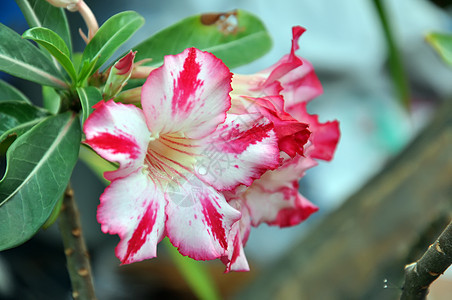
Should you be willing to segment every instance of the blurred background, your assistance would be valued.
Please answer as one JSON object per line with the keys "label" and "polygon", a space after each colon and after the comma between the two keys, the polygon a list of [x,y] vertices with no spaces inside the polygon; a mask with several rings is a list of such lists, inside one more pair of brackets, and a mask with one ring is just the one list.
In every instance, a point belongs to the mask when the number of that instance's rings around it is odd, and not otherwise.
{"label": "blurred background", "polygon": [[[434,117],[439,108],[443,109],[452,96],[452,72],[425,41],[425,35],[430,31],[452,32],[452,5],[447,1],[407,0],[383,1],[392,31],[399,49],[409,84],[411,105],[409,110],[400,103],[389,72],[387,47],[381,23],[373,1],[351,0],[332,1],[284,0],[275,1],[237,0],[221,1],[187,0],[148,1],[132,0],[87,1],[101,24],[112,15],[124,10],[137,10],[147,22],[130,41],[116,53],[123,53],[152,34],[190,15],[211,12],[222,12],[240,8],[257,15],[267,27],[273,39],[273,48],[267,55],[249,65],[231,70],[237,73],[253,73],[270,66],[290,51],[292,26],[300,25],[308,29],[300,40],[300,49],[297,54],[311,61],[324,87],[324,93],[308,105],[309,112],[318,114],[322,122],[336,119],[340,121],[341,137],[334,159],[309,170],[301,182],[301,192],[321,209],[308,220],[296,227],[281,229],[264,225],[253,229],[245,250],[252,271],[246,273],[223,274],[224,266],[218,261],[204,263],[224,298],[257,296],[260,289],[262,298],[300,298],[298,287],[293,290],[284,287],[287,279],[304,281],[300,272],[289,273],[288,269],[303,268],[319,259],[313,253],[321,249],[325,237],[337,239],[344,234],[344,244],[337,243],[323,258],[334,261],[352,259],[336,255],[354,247],[345,240],[364,243],[360,235],[345,237],[348,233],[354,235],[362,223],[349,212],[345,201],[365,196],[362,187],[379,173],[385,174],[398,166],[396,162],[404,161],[400,155],[410,147],[417,148],[421,142],[410,144]],[[113,252],[119,237],[103,234],[96,219],[96,209],[104,186],[86,166],[78,162],[72,180],[82,219],[82,224],[91,256],[98,299],[156,299],[163,298],[196,299],[164,248],[160,246],[158,258],[122,267]],[[0,299],[71,299],[69,279],[65,267],[65,260],[57,226],[53,225],[22,246],[0,253]],[[447,193],[416,229],[400,217],[400,229],[386,228],[387,232],[396,232],[402,237],[411,236],[402,246],[395,246],[393,255],[383,248],[378,251],[398,260],[390,265],[399,266],[399,277],[371,257],[358,265],[377,264],[358,274],[368,278],[368,287],[363,287],[358,275],[349,285],[341,281],[331,283],[321,273],[312,285],[319,291],[329,285],[335,299],[391,299],[400,296],[400,277],[410,249],[425,249],[433,241],[450,218],[451,193]],[[14,0],[5,0],[0,3],[0,21],[22,34],[28,27]],[[12,83],[40,106],[42,102],[40,87],[0,73],[1,78]],[[79,14],[67,12],[75,51],[81,51],[85,45],[78,33],[78,28],[86,29]],[[431,293],[429,299],[450,299],[452,292],[452,276],[448,273]],[[407,198],[397,206],[385,206],[377,223],[384,227],[386,210],[405,211],[412,205],[413,212],[407,219],[424,213]],[[323,228],[334,212],[341,224],[349,226],[336,234]],[[447,169],[429,176],[442,176],[442,180],[452,184],[450,158],[437,164]],[[427,207],[432,199],[425,195],[421,200]],[[305,299],[323,299],[319,293],[309,297]],[[325,268],[335,274],[335,264]],[[383,279],[389,279],[389,287],[384,289]],[[418,166],[409,172],[423,172]],[[344,211],[342,221],[337,211]],[[407,160],[416,154],[406,153]],[[294,258],[302,253],[305,259]],[[314,246],[309,244],[317,236]]]}

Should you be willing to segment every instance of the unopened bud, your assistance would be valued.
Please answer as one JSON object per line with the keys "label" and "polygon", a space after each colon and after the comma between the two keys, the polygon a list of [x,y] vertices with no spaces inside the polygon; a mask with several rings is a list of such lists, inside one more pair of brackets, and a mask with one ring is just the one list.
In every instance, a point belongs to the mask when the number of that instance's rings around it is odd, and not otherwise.
{"label": "unopened bud", "polygon": [[134,105],[140,104],[141,100],[141,91],[142,87],[140,86],[138,87],[132,88],[124,91],[120,93],[116,96],[115,101],[127,104],[136,104]]}
{"label": "unopened bud", "polygon": [[131,75],[133,68],[133,64],[136,52],[130,51],[128,54],[115,63],[113,67],[112,67],[103,91],[103,99],[110,99],[115,97],[122,89],[127,83]]}

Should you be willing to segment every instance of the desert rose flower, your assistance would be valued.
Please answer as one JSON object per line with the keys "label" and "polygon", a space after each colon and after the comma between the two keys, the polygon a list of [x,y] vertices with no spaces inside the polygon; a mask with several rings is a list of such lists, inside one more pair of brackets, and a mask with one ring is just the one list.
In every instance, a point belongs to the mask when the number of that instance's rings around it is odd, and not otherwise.
{"label": "desert rose flower", "polygon": [[119,170],[103,174],[111,183],[101,196],[97,216],[104,233],[118,234],[121,240],[116,249],[116,256],[125,264],[156,257],[156,244],[166,235],[182,254],[200,260],[213,259],[228,256],[229,240],[231,229],[241,217],[241,213],[227,202],[221,190],[232,190],[239,185],[249,185],[269,169],[273,169],[279,166],[279,151],[272,123],[257,113],[237,114],[226,113],[230,109],[231,73],[221,61],[209,53],[191,48],[177,55],[166,56],[162,66],[151,72],[142,88],[141,97],[141,108],[111,101],[98,103],[84,125],[86,141],[99,155],[110,161],[119,163]]}
{"label": "desert rose flower", "polygon": [[234,224],[229,237],[229,250],[228,255],[221,258],[226,267],[226,272],[233,271],[245,271],[249,269],[243,248],[248,238],[251,227],[265,223],[282,227],[294,226],[305,220],[313,213],[317,211],[317,207],[310,202],[299,193],[299,181],[304,175],[307,169],[314,167],[317,163],[316,159],[331,160],[339,139],[339,127],[337,121],[320,123],[316,115],[310,115],[306,110],[306,103],[316,96],[321,94],[323,90],[311,64],[303,58],[297,56],[295,52],[298,48],[298,39],[305,30],[301,27],[294,27],[292,45],[290,54],[285,56],[270,68],[252,75],[234,75],[231,110],[238,113],[259,112],[266,116],[274,125],[280,151],[280,157],[282,164],[275,170],[269,170],[264,174],[249,187],[240,186],[233,191],[225,191],[224,195],[231,205],[243,213],[240,222]]}

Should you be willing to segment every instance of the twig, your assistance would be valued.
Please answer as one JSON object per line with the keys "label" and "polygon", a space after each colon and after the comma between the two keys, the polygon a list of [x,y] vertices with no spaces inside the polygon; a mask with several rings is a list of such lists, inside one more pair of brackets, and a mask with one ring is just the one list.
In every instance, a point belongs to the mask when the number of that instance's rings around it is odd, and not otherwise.
{"label": "twig", "polygon": [[452,263],[452,220],[435,242],[428,249],[418,261],[408,265],[405,268],[405,282],[401,299],[425,299],[428,293],[428,289],[431,283],[439,277]]}
{"label": "twig", "polygon": [[67,268],[69,273],[72,286],[72,295],[75,300],[80,299],[96,299],[93,283],[89,258],[82,232],[79,216],[79,212],[74,199],[74,192],[69,184],[64,194],[64,198],[59,219],[59,226],[64,246],[64,250],[67,261]]}

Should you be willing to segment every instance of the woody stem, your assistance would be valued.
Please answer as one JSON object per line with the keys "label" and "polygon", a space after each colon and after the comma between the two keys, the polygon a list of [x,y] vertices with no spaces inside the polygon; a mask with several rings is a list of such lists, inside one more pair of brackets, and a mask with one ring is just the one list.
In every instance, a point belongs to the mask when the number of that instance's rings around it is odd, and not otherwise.
{"label": "woody stem", "polygon": [[405,268],[405,282],[401,299],[426,299],[426,295],[428,294],[428,289],[431,283],[439,277],[452,263],[452,220],[434,243],[433,243],[418,261],[408,265]]}
{"label": "woody stem", "polygon": [[72,294],[74,299],[85,299],[94,300],[96,299],[88,254],[81,227],[78,209],[74,199],[74,192],[69,184],[65,192],[62,206],[59,218],[59,227],[63,242],[67,263],[67,267],[70,277],[72,288]]}

